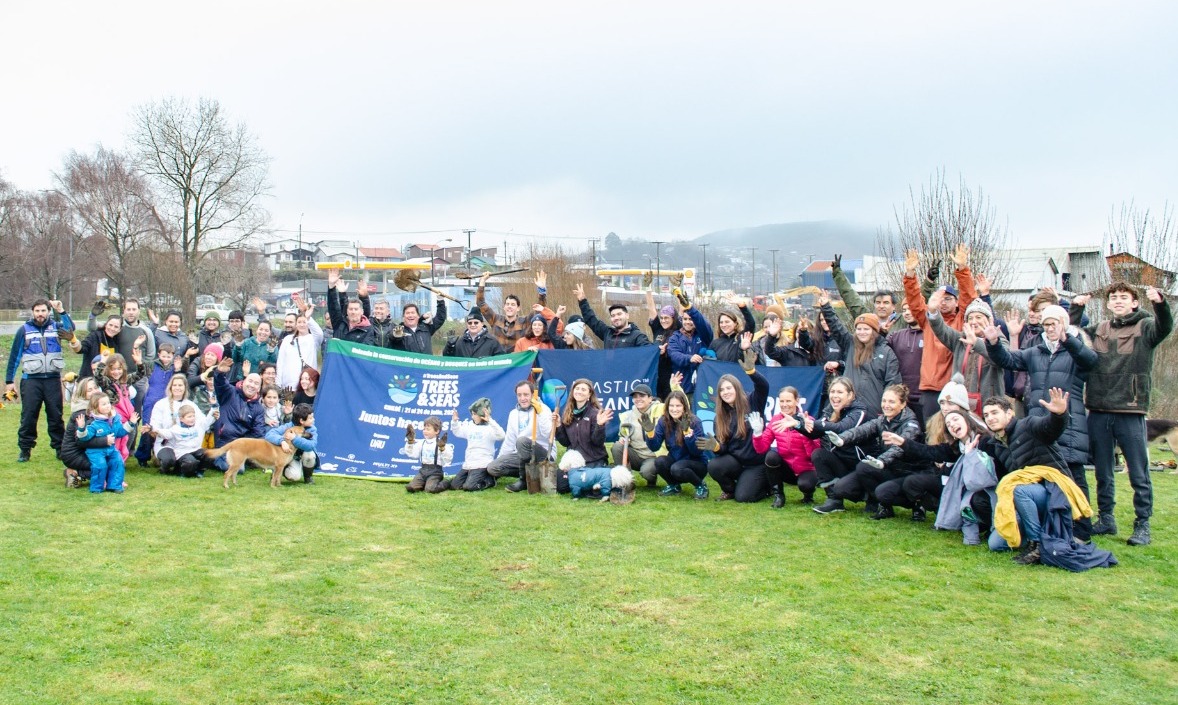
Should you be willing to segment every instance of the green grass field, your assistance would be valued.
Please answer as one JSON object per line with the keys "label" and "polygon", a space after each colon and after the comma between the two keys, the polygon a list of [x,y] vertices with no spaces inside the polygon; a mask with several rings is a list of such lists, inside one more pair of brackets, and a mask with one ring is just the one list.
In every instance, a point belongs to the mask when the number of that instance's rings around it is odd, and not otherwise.
{"label": "green grass field", "polygon": [[131,469],[124,496],[66,490],[44,440],[26,466],[14,463],[18,408],[0,410],[0,436],[7,440],[0,480],[0,703],[613,703],[790,702],[1157,703],[1178,701],[1178,573],[1175,569],[1177,474],[1154,473],[1158,510],[1152,547],[1125,547],[1132,506],[1126,476],[1118,475],[1120,537],[1098,539],[1122,561],[1119,567],[1076,575],[1045,567],[1023,567],[906,518],[874,523],[857,511],[822,517],[799,504],[795,489],[785,509],[658,497],[644,489],[630,507],[508,494],[497,488],[480,494],[407,495],[401,485],[332,478],[272,490],[257,470],[246,474],[237,490],[223,490],[217,477],[188,481]]}

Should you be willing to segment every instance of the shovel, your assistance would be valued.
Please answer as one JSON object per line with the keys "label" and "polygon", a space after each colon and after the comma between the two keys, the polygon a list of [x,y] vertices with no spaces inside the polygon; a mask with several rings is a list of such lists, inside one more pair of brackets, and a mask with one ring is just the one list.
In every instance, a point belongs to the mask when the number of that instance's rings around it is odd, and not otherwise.
{"label": "shovel", "polygon": [[[533,392],[533,408],[532,413],[531,436],[533,450],[524,468],[524,475],[528,493],[537,494],[541,492],[541,464],[547,461],[547,455],[544,461],[535,460],[535,451],[539,414],[534,408],[539,399],[538,385]],[[538,381],[543,368],[532,368],[533,378]]]}
{"label": "shovel", "polygon": [[548,443],[549,453],[545,458],[537,463],[540,469],[540,483],[542,493],[552,495],[558,494],[557,483],[557,466],[551,458],[555,434],[555,428],[553,428],[550,434]]}

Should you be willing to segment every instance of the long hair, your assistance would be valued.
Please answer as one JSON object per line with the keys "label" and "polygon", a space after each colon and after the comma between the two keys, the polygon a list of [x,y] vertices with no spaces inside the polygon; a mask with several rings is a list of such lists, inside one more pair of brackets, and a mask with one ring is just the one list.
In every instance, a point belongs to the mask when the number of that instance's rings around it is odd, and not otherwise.
{"label": "long hair", "polygon": [[[837,385],[841,385],[849,392],[851,401],[855,398],[854,384],[847,376],[841,376],[836,378],[831,382],[830,387]],[[842,410],[836,409],[833,410],[829,420],[832,422],[838,422],[842,415]]]}
{"label": "long hair", "polygon": [[100,375],[114,381],[109,374],[110,367],[115,364],[120,365],[123,371],[122,377],[118,380],[118,384],[126,385],[130,375],[130,371],[126,360],[121,354],[113,353],[108,357],[103,365]]}
{"label": "long hair", "polygon": [[871,337],[865,342],[861,342],[856,335],[852,335],[854,350],[854,364],[856,368],[864,368],[870,361],[874,355],[879,335],[874,329],[871,329]]}
{"label": "long hair", "polygon": [[568,426],[572,424],[574,420],[573,412],[575,403],[572,392],[580,384],[584,384],[588,386],[589,392],[589,397],[586,403],[586,409],[600,409],[600,404],[591,381],[585,378],[581,378],[576,380],[568,386],[568,397],[564,411],[562,415],[562,424]]}
{"label": "long hair", "polygon": [[[689,428],[694,420],[690,403],[685,393],[680,390],[673,390],[668,396],[664,406],[663,420],[665,437],[669,439],[674,436],[676,444],[680,446],[684,445],[684,433],[685,427]],[[678,422],[670,416],[669,404],[672,399],[678,400],[682,404],[683,416]]]}
{"label": "long hair", "polygon": [[88,408],[89,396],[85,391],[89,385],[88,383],[94,381],[93,377],[82,377],[76,380],[73,395],[70,401],[71,409],[75,411],[84,408]]}
{"label": "long hair", "polygon": [[[748,399],[739,380],[733,374],[724,374],[718,381],[715,401],[716,411],[715,424],[715,435],[720,444],[729,441],[729,426],[735,422],[735,437],[743,439],[748,435],[749,431],[744,417],[749,413]],[[726,381],[732,385],[736,393],[733,405],[729,406],[720,398],[720,389]]]}

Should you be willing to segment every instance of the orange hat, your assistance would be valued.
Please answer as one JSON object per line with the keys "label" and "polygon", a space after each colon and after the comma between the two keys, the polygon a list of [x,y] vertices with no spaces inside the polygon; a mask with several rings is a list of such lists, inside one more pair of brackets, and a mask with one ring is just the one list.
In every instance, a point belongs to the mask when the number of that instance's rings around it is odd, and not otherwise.
{"label": "orange hat", "polygon": [[855,319],[855,325],[864,324],[872,328],[877,334],[881,332],[881,327],[879,319],[874,313],[863,313]]}

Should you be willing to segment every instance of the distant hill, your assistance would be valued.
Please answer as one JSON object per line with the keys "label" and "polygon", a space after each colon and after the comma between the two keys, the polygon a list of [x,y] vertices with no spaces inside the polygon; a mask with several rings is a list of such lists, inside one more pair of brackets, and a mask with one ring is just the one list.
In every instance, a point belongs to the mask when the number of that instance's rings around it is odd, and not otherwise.
{"label": "distant hill", "polygon": [[876,227],[861,224],[832,220],[783,223],[729,229],[705,234],[691,241],[695,244],[706,244],[721,247],[739,247],[776,248],[805,255],[813,254],[816,259],[826,259],[836,252],[858,259],[863,255],[875,253]]}

